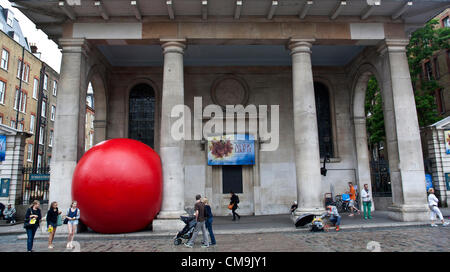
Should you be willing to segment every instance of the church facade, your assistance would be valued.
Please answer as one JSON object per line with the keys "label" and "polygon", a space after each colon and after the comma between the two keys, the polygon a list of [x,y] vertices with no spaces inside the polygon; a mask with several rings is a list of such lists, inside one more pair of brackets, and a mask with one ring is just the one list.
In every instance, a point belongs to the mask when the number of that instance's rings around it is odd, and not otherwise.
{"label": "church facade", "polygon": [[[88,84],[92,83],[95,101],[94,143],[113,138],[133,138],[152,146],[161,157],[163,169],[163,202],[161,211],[154,223],[154,229],[169,229],[186,207],[192,207],[196,193],[208,197],[216,215],[227,215],[230,190],[239,194],[241,215],[287,214],[293,201],[298,201],[298,214],[323,211],[325,194],[339,195],[347,191],[349,181],[361,187],[366,183],[371,186],[370,155],[367,146],[365,96],[368,79],[375,75],[382,93],[392,201],[388,207],[391,217],[403,221],[419,220],[427,216],[425,181],[420,135],[406,53],[409,33],[443,10],[448,3],[444,1],[337,1],[333,0],[315,1],[218,1],[97,1],[62,1],[14,1],[24,13],[58,43],[62,50],[62,59],[55,130],[54,154],[51,167],[50,198],[65,207],[69,205],[72,175],[77,162],[84,153],[85,98]],[[230,106],[267,106],[267,114],[246,114],[240,117],[248,126],[253,121],[267,121],[271,133],[278,129],[278,138],[266,139],[253,135],[251,164],[215,165],[210,162],[210,135],[188,139],[173,138],[172,128],[179,118],[172,111],[179,104],[191,109],[188,124],[190,133],[203,130],[213,115],[204,113],[207,105]],[[225,121],[239,117],[216,114],[214,120]],[[277,140],[277,149],[264,151],[264,145]],[[324,159],[327,171],[326,176],[320,174]],[[201,99],[201,108],[196,110],[196,99]],[[222,133],[229,136],[231,130],[228,126]]]}

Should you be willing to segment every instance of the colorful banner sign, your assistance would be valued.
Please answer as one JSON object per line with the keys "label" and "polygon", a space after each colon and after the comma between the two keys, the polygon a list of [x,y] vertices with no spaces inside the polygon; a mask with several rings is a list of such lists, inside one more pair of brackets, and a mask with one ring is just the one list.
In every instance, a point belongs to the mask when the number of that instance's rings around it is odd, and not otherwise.
{"label": "colorful banner sign", "polygon": [[7,197],[9,196],[9,192],[10,184],[11,179],[7,178],[3,178],[2,180],[1,178],[0,189],[0,197]]}
{"label": "colorful banner sign", "polygon": [[5,160],[6,148],[6,136],[4,135],[0,135],[0,161],[4,161]]}
{"label": "colorful banner sign", "polygon": [[426,191],[429,192],[427,191],[431,188],[433,188],[432,177],[433,176],[429,174],[425,174],[426,182]]}
{"label": "colorful banner sign", "polygon": [[445,132],[444,130],[444,134],[445,144],[446,154],[450,154],[450,130],[446,130]]}
{"label": "colorful banner sign", "polygon": [[211,136],[207,138],[208,142],[208,165],[251,165],[255,164],[255,149],[254,136],[247,134],[238,134],[234,135]]}
{"label": "colorful banner sign", "polygon": [[446,188],[448,190],[450,190],[450,173],[445,173]]}

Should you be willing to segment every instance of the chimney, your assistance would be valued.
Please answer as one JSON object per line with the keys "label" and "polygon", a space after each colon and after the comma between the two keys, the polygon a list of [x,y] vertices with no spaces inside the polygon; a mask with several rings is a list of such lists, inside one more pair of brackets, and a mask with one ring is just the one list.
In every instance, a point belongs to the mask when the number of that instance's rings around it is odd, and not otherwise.
{"label": "chimney", "polygon": [[38,49],[35,43],[31,43],[30,46],[31,51],[34,55],[35,54],[37,53],[37,49]]}

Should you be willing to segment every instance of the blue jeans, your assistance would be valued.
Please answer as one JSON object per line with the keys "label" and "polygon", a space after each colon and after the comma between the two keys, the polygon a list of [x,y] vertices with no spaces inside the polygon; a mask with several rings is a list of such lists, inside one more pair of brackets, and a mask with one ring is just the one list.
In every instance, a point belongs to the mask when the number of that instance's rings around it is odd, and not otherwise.
{"label": "blue jeans", "polygon": [[211,244],[216,244],[216,242],[212,227],[213,218],[211,217],[206,220],[206,228],[207,228],[210,235],[211,240]]}
{"label": "blue jeans", "polygon": [[337,216],[337,217],[332,215],[329,220],[330,220],[330,222],[334,223],[335,226],[339,226],[340,225],[341,217],[342,216]]}
{"label": "blue jeans", "polygon": [[31,251],[33,247],[33,243],[36,231],[37,231],[38,227],[31,227],[26,229],[27,235],[27,250],[30,251]]}

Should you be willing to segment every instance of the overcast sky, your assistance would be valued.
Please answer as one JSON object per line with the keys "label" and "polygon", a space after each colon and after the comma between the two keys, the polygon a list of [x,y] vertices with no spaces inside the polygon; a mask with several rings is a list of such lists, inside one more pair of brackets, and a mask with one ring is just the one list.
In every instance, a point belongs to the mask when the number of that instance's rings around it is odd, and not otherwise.
{"label": "overcast sky", "polygon": [[16,8],[12,8],[11,3],[7,0],[0,0],[0,5],[5,8],[12,9],[14,15],[18,20],[24,35],[28,40],[29,43],[35,43],[38,48],[38,52],[42,52],[41,59],[49,65],[56,71],[59,73],[60,69],[61,53],[56,44],[52,40],[48,39],[47,35],[41,30],[37,30],[34,23],[30,20]]}

